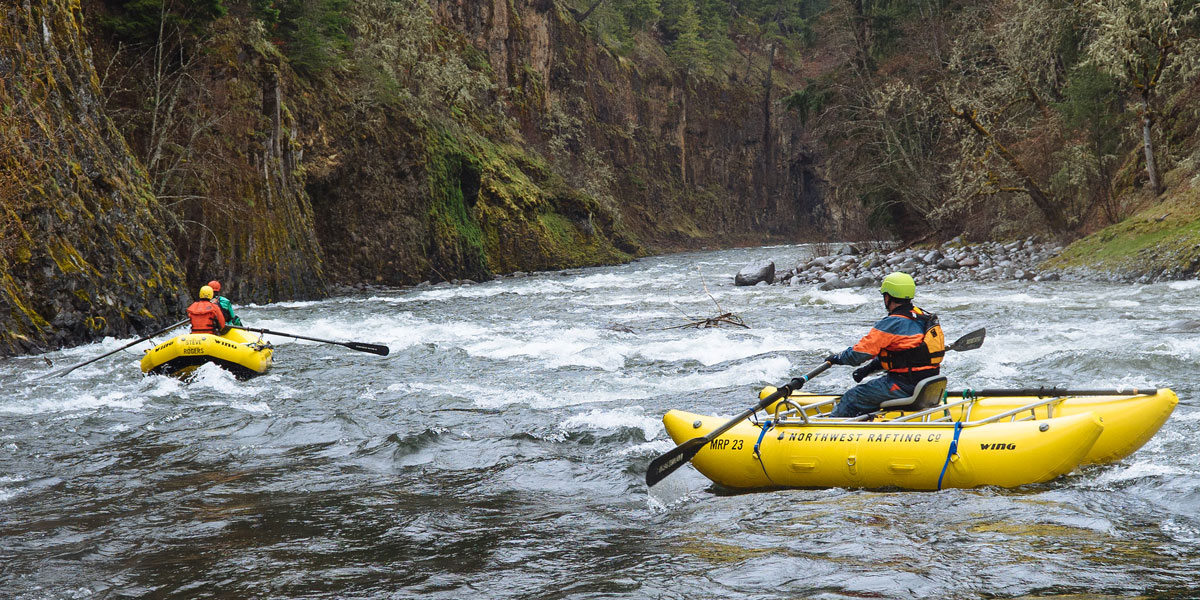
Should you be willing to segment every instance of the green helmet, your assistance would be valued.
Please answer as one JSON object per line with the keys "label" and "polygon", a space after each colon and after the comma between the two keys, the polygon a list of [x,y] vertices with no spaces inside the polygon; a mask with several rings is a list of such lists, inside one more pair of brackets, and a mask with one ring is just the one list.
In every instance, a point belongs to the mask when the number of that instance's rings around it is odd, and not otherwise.
{"label": "green helmet", "polygon": [[887,294],[892,297],[898,299],[914,299],[916,288],[915,282],[911,276],[902,272],[893,272],[884,278],[880,288],[881,293]]}

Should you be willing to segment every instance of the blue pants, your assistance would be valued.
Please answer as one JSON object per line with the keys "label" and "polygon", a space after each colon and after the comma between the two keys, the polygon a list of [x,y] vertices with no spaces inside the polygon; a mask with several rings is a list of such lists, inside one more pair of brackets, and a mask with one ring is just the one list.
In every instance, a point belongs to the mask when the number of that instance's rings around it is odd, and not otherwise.
{"label": "blue pants", "polygon": [[901,381],[889,375],[884,375],[855,386],[844,393],[836,404],[830,416],[837,417],[853,417],[869,413],[879,409],[880,404],[887,400],[911,396],[916,386]]}

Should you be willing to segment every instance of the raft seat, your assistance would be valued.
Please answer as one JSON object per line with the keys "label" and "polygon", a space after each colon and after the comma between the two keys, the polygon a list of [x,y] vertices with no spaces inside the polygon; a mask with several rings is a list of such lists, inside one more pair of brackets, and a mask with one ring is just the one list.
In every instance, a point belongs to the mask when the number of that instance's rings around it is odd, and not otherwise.
{"label": "raft seat", "polygon": [[880,409],[900,409],[906,411],[920,411],[935,407],[941,403],[947,386],[947,376],[937,376],[922,380],[915,386],[913,394],[908,397],[889,400],[880,403]]}

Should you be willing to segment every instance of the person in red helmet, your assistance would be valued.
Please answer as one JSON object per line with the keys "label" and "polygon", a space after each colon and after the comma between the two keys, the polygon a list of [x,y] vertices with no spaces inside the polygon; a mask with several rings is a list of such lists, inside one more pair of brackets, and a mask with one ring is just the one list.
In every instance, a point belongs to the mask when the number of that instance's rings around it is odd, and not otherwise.
{"label": "person in red helmet", "polygon": [[226,328],[226,322],[224,316],[217,303],[213,301],[213,289],[208,285],[200,287],[199,299],[187,308],[187,313],[191,323],[191,333],[210,333],[219,334]]}
{"label": "person in red helmet", "polygon": [[213,280],[208,283],[208,286],[212,288],[215,296],[214,302],[218,304],[222,312],[227,323],[232,326],[242,326],[241,320],[234,313],[231,301],[221,293],[221,285],[219,281]]}

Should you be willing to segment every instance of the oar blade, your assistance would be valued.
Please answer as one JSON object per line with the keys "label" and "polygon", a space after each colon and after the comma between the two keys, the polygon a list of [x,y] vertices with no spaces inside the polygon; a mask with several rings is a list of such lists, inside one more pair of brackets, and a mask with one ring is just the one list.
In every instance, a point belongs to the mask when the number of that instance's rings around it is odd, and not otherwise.
{"label": "oar blade", "polygon": [[341,345],[351,349],[383,356],[387,356],[391,350],[387,346],[381,345],[371,344],[360,342],[346,342]]}
{"label": "oar blade", "polygon": [[704,436],[688,440],[650,462],[646,475],[647,486],[653,486],[693,458],[708,441]]}
{"label": "oar blade", "polygon": [[982,346],[985,338],[986,328],[980,328],[961,337],[952,344],[949,349],[960,352],[977,349]]}

